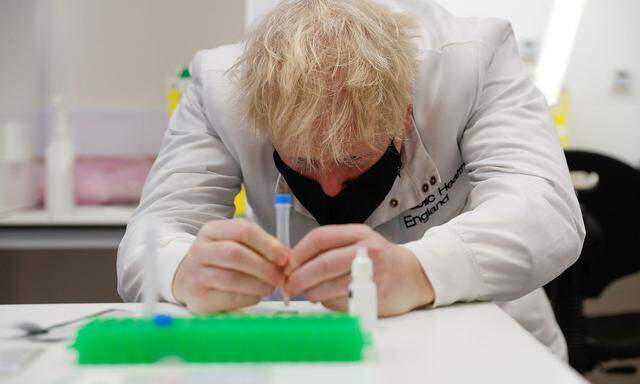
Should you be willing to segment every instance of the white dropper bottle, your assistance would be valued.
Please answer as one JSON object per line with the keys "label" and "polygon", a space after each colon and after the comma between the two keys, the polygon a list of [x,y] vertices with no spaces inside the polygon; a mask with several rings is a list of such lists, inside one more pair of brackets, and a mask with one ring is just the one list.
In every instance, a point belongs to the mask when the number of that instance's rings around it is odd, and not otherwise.
{"label": "white dropper bottle", "polygon": [[376,284],[373,281],[373,266],[366,248],[361,247],[357,249],[356,256],[352,262],[351,271],[351,282],[349,286],[349,312],[352,316],[356,316],[360,317],[361,326],[367,331],[371,331],[375,325],[378,316]]}
{"label": "white dropper bottle", "polygon": [[53,101],[54,112],[51,136],[46,149],[46,197],[45,201],[46,207],[52,217],[60,213],[64,213],[72,210],[75,206],[75,150],[69,122],[68,111],[62,96],[56,96]]}

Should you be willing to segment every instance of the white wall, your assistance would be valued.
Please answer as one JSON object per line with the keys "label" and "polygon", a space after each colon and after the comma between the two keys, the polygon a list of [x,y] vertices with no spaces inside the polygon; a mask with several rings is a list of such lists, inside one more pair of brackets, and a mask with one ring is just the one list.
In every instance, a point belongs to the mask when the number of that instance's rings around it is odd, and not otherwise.
{"label": "white wall", "polygon": [[[640,166],[640,26],[637,19],[640,15],[640,0],[613,0],[605,2],[596,0],[588,0],[570,66],[567,83],[572,99],[572,110],[570,120],[572,146],[600,151],[627,161],[633,165]],[[613,91],[614,72],[618,70],[627,70],[631,75],[631,88],[628,94],[619,94]]]}
{"label": "white wall", "polygon": [[38,32],[37,23],[36,0],[3,0],[0,6],[0,126],[4,125],[8,119],[17,120],[24,124],[31,125],[35,111],[39,106],[39,85],[42,81],[37,63],[41,58],[38,53]]}
{"label": "white wall", "polygon": [[[566,83],[571,99],[571,109],[569,123],[571,147],[599,151],[626,161],[635,166],[640,166],[640,96],[638,80],[640,69],[640,0],[613,0],[609,1],[587,0],[574,51],[570,62]],[[441,4],[458,16],[496,16],[510,20],[519,39],[542,40],[551,6],[552,0],[483,0],[479,1],[457,0],[440,0]],[[613,91],[614,74],[618,70],[627,70],[631,75],[632,86],[629,94],[619,94]]]}
{"label": "white wall", "polygon": [[55,53],[53,62],[54,80],[60,80],[56,88],[69,88],[70,100],[79,108],[157,108],[164,105],[165,79],[178,65],[188,64],[197,50],[241,40],[244,24],[244,7],[242,1],[212,0],[184,0],[178,1],[160,0],[51,0],[54,6],[53,46],[61,51]]}
{"label": "white wall", "polygon": [[[251,20],[279,1],[275,0],[248,0],[244,1],[212,0],[184,0],[179,2],[163,0],[3,0],[0,4],[0,46],[5,53],[1,62],[0,84],[5,91],[0,94],[0,113],[15,113],[29,105],[45,104],[50,93],[61,91],[67,94],[74,112],[73,119],[81,153],[98,154],[150,153],[157,149],[165,123],[165,80],[179,64],[187,64],[198,49],[239,41],[242,37],[246,18]],[[595,149],[620,157],[635,165],[640,164],[640,130],[634,129],[640,121],[640,97],[638,91],[638,77],[640,73],[640,24],[636,20],[640,12],[640,0],[588,0],[566,82],[571,95],[570,139],[573,147]],[[553,0],[440,0],[452,13],[462,16],[494,16],[511,20],[519,40],[542,40]],[[36,29],[46,28],[49,39],[47,58],[38,61],[44,63],[44,69],[34,67],[36,43],[32,40],[34,21]],[[617,94],[612,91],[613,74],[618,68],[631,72],[632,88],[628,94]],[[21,35],[20,45],[6,39],[8,28]],[[37,93],[32,79],[47,79]],[[44,23],[31,16],[34,12],[47,14]],[[8,61],[7,50],[16,52]],[[12,70],[6,71],[8,63],[12,63]],[[40,148],[45,136],[40,134]]]}
{"label": "white wall", "polygon": [[244,5],[242,1],[213,0],[183,0],[179,1],[161,0],[49,0],[53,9],[51,35],[52,56],[51,69],[51,93],[62,92],[67,94],[73,113],[72,120],[75,128],[79,152],[90,154],[135,154],[154,153],[159,146],[162,134],[166,127],[166,79],[175,73],[177,67],[188,64],[197,50],[241,41],[244,25]]}

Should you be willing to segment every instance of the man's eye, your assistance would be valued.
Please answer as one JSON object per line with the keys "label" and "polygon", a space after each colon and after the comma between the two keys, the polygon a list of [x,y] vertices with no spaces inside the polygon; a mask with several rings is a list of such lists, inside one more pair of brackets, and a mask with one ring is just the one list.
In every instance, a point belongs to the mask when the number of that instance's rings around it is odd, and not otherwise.
{"label": "man's eye", "polygon": [[296,158],[295,157],[294,163],[295,161],[296,166],[307,166],[309,165],[309,161],[306,158],[300,157]]}
{"label": "man's eye", "polygon": [[359,168],[363,166],[364,160],[363,156],[353,155],[348,157],[347,157],[343,163],[343,166],[345,166],[348,168]]}
{"label": "man's eye", "polygon": [[357,165],[362,160],[362,156],[354,155],[350,155],[348,156],[343,158],[338,164],[349,166]]}
{"label": "man's eye", "polygon": [[307,173],[312,172],[314,168],[312,164],[309,163],[306,159],[302,158],[298,158],[295,163],[297,163],[295,167],[297,172],[302,173]]}

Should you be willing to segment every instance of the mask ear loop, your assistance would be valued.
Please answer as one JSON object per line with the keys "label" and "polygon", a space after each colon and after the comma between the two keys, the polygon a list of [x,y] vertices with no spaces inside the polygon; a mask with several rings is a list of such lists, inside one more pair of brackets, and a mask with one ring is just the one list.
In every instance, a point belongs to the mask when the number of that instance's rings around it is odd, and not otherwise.
{"label": "mask ear loop", "polygon": [[417,132],[417,124],[415,118],[415,114],[413,110],[412,109],[411,115],[411,119],[413,126],[413,127]]}
{"label": "mask ear loop", "polygon": [[[404,158],[405,154],[403,150],[404,146],[405,145],[401,145],[401,149],[400,149],[399,153],[401,156],[401,162],[400,166],[398,170],[398,175],[400,178],[400,170],[404,167],[405,161],[407,159]],[[414,111],[412,109],[411,114],[411,122],[413,126],[413,128],[416,132],[416,134],[418,134],[417,129],[417,123],[416,123]],[[392,144],[395,140],[395,137],[392,141]]]}
{"label": "mask ear loop", "polygon": [[427,146],[427,144],[424,138],[422,138],[418,131],[418,126],[416,122],[415,117],[414,111],[412,111],[411,115],[411,119],[413,126],[414,129],[418,138],[419,136],[426,148]]}

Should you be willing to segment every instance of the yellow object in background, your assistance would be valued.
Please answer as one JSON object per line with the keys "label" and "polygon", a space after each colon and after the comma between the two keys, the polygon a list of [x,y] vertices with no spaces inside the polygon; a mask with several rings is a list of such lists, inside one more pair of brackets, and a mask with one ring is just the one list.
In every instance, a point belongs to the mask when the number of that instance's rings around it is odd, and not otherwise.
{"label": "yellow object in background", "polygon": [[557,129],[561,145],[564,150],[568,149],[569,145],[569,134],[567,122],[570,108],[570,100],[568,91],[565,89],[563,89],[559,97],[558,102],[556,105],[551,106],[551,111],[553,119]]}
{"label": "yellow object in background", "polygon": [[242,186],[240,193],[237,194],[234,201],[235,207],[235,217],[237,217],[241,218],[246,217],[247,209],[247,205],[246,192],[244,186]]}
{"label": "yellow object in background", "polygon": [[167,100],[169,103],[169,116],[171,116],[178,105],[180,101],[180,97],[182,96],[177,88],[170,88],[167,92]]}
{"label": "yellow object in background", "polygon": [[[177,77],[169,79],[169,84],[167,92],[168,112],[169,119],[178,106],[181,98],[191,80],[191,76],[187,67],[183,67],[178,73]],[[235,210],[235,217],[243,218],[246,217],[249,212],[245,189],[243,185],[240,192],[236,196],[234,200]]]}
{"label": "yellow object in background", "polygon": [[173,87],[168,90],[167,94],[168,104],[168,115],[171,116],[173,112],[176,108],[179,103],[181,97],[181,93],[177,88]]}
{"label": "yellow object in background", "polygon": [[167,93],[168,109],[168,113],[169,119],[173,112],[177,107],[180,101],[182,94],[185,92],[188,85],[191,80],[191,76],[189,71],[187,67],[183,67],[177,74],[177,77],[169,80],[169,84]]}

